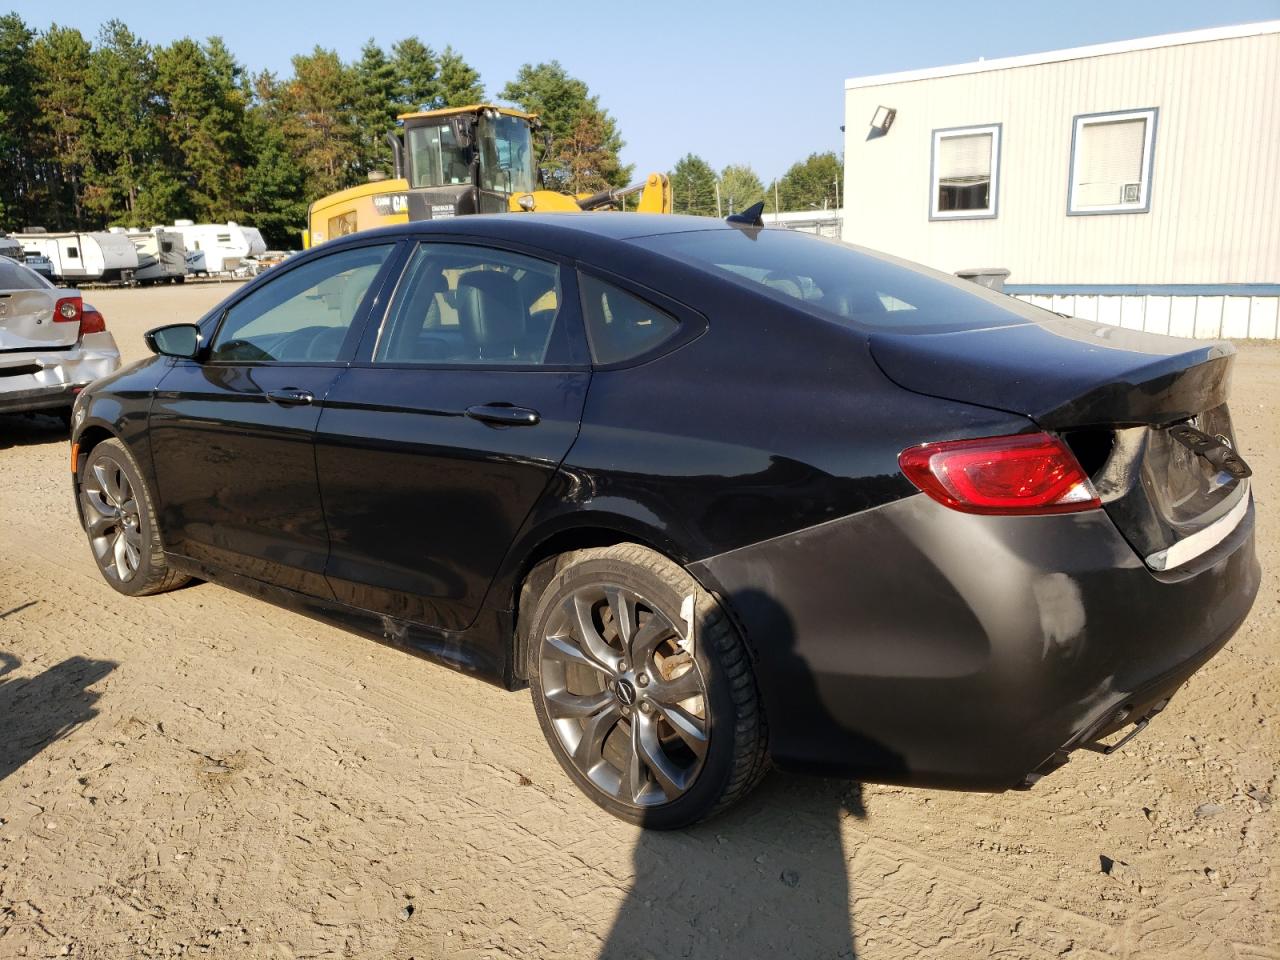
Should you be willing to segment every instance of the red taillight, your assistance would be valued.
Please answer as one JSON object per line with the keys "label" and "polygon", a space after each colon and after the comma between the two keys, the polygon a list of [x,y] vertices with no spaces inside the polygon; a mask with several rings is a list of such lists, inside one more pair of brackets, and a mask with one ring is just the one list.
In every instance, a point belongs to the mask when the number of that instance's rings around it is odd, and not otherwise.
{"label": "red taillight", "polygon": [[1064,441],[1044,433],[1033,434],[930,443],[906,449],[898,456],[902,472],[922,491],[944,505],[963,512],[982,514],[1039,514],[1076,512],[1101,506],[1096,490]]}
{"label": "red taillight", "polygon": [[83,308],[80,331],[82,335],[93,333],[101,333],[106,331],[105,319],[97,309],[90,305],[85,305]]}
{"label": "red taillight", "polygon": [[53,322],[80,322],[83,314],[83,304],[81,296],[67,297],[58,299],[55,305],[53,316]]}

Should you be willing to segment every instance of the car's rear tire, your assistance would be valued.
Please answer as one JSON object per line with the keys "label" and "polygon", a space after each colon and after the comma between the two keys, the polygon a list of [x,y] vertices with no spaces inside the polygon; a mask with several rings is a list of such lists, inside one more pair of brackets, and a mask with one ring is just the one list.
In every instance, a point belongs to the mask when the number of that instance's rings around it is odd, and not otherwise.
{"label": "car's rear tire", "polygon": [[767,769],[767,729],[746,647],[720,605],[681,567],[656,552],[632,543],[574,552],[556,561],[556,571],[535,601],[528,628],[529,673],[535,711],[551,749],[572,780],[598,805],[625,821],[657,829],[676,829],[719,813],[749,793]]}
{"label": "car's rear tire", "polygon": [[105,580],[119,592],[132,596],[157,594],[184,585],[190,578],[169,568],[165,558],[155,514],[154,502],[138,467],[122,441],[112,438],[100,442],[89,452],[80,477],[80,502],[84,526],[95,560]]}

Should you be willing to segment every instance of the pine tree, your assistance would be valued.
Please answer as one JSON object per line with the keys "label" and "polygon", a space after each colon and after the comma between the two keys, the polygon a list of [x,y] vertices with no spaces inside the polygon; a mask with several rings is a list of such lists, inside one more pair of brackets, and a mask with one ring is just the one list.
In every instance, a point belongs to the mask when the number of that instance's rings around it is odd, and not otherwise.
{"label": "pine tree", "polygon": [[483,102],[485,98],[484,87],[480,79],[480,74],[467,63],[459,53],[450,46],[446,46],[439,60],[439,89],[436,101],[437,107],[455,107]]}
{"label": "pine tree", "polygon": [[25,223],[38,208],[41,198],[37,191],[38,173],[30,147],[37,128],[37,110],[35,92],[35,75],[32,51],[35,35],[15,12],[0,17],[0,223]]}
{"label": "pine tree", "polygon": [[83,200],[85,175],[91,163],[92,119],[89,103],[91,44],[77,29],[54,26],[36,40],[31,53],[36,75],[35,94],[39,115],[39,124],[31,149],[37,157],[46,186],[44,208],[31,216],[31,223],[54,228],[87,226]]}
{"label": "pine tree", "polygon": [[716,191],[717,177],[713,168],[698,155],[690,153],[680,159],[669,175],[673,196],[673,212],[685,214],[712,216],[716,214]]}
{"label": "pine tree", "polygon": [[[515,78],[502,89],[501,98],[518,104],[526,111],[538,114],[552,138],[546,171],[549,189],[571,190],[571,184],[583,178],[573,164],[598,171],[602,186],[622,186],[628,182],[633,168],[620,164],[619,155],[624,145],[615,121],[599,104],[598,97],[591,95],[585,82],[569,76],[559,61],[537,65],[524,64]],[[596,155],[590,164],[572,159],[585,149]],[[606,153],[610,158],[607,163],[603,158]]]}
{"label": "pine tree", "polygon": [[355,109],[361,144],[361,171],[379,170],[390,174],[393,164],[390,149],[385,140],[386,134],[394,130],[397,115],[403,111],[399,96],[396,66],[376,42],[372,38],[362,47],[361,58],[353,66],[357,89]]}
{"label": "pine tree", "polygon": [[92,158],[86,177],[85,206],[95,214],[99,223],[135,224],[167,219],[174,172],[167,167],[160,119],[164,108],[156,93],[156,71],[151,47],[132,33],[121,21],[113,20],[104,25],[90,59],[88,95]]}
{"label": "pine tree", "polygon": [[293,56],[294,77],[278,88],[280,128],[291,154],[303,168],[308,197],[319,197],[354,184],[360,179],[360,157],[361,135],[354,115],[357,87],[353,70],[341,62],[336,52],[317,47],[311,54]]}

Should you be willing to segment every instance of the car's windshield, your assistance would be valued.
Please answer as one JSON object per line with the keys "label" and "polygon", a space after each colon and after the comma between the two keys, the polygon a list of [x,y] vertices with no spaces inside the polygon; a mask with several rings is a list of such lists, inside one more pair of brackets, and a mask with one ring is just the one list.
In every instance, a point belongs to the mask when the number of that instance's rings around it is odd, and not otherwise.
{"label": "car's windshield", "polygon": [[429,187],[470,183],[471,175],[467,150],[458,144],[448,123],[409,127],[406,134],[409,162],[409,179],[412,187]]}
{"label": "car's windshield", "polygon": [[481,189],[505,193],[523,193],[535,190],[529,123],[519,118],[499,114],[497,118],[484,118],[479,126],[480,163]]}
{"label": "car's windshield", "polygon": [[779,228],[758,229],[721,229],[657,235],[635,241],[660,253],[688,262],[695,262],[732,279],[779,298],[799,300],[819,314],[839,322],[881,328],[935,332],[982,328],[1027,322],[1018,302],[984,290],[971,283],[892,257],[838,242]]}

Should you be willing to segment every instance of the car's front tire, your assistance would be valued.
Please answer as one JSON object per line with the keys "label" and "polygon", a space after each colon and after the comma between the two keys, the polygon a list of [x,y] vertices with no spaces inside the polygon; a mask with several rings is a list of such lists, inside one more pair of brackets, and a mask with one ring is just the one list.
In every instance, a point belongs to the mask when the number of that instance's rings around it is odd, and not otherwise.
{"label": "car's front tire", "polygon": [[571,778],[596,804],[625,821],[659,829],[678,829],[724,810],[749,793],[767,767],[765,720],[745,644],[717,602],[681,567],[653,551],[632,543],[575,552],[557,562],[557,569],[535,603],[528,629],[531,686],[536,715],[555,756]]}
{"label": "car's front tire", "polygon": [[104,578],[115,590],[130,596],[150,595],[174,589],[186,583],[190,578],[169,568],[164,556],[152,497],[138,468],[127,448],[120,440],[112,438],[100,442],[89,452],[80,477],[80,503],[84,526],[96,562]]}

